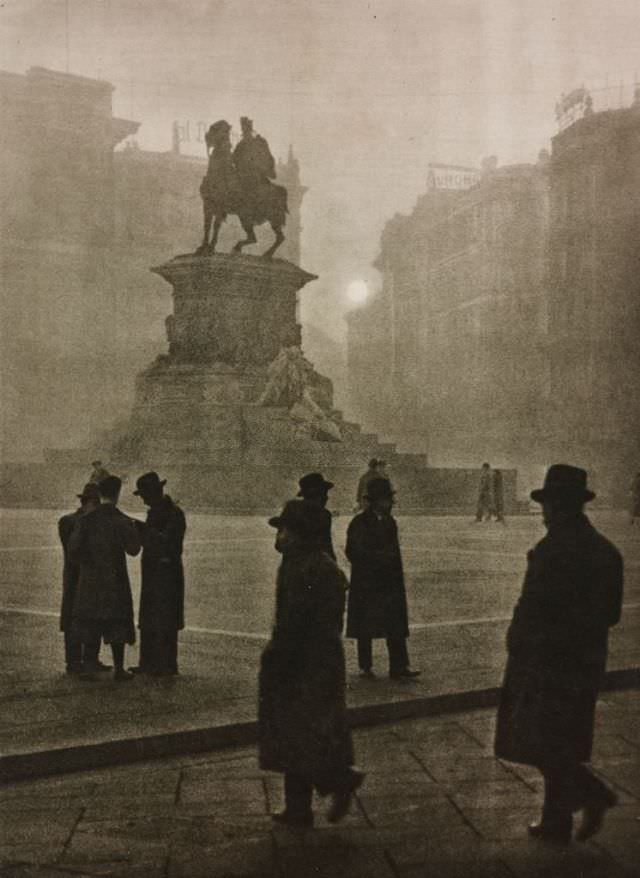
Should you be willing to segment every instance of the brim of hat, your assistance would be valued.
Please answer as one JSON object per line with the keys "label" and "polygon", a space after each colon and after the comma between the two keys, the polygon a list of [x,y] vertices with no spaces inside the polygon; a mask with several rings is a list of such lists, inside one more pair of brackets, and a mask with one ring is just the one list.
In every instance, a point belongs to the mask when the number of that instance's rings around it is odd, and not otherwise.
{"label": "brim of hat", "polygon": [[[140,490],[138,489],[134,491],[133,490],[133,495],[137,496],[141,496],[144,492],[144,490]],[[157,487],[164,487],[166,483],[166,479],[157,483]]]}
{"label": "brim of hat", "polygon": [[278,529],[280,526],[281,522],[281,518],[280,516],[277,516],[273,517],[268,520],[268,524],[272,527]]}
{"label": "brim of hat", "polygon": [[580,491],[576,491],[565,488],[543,488],[535,490],[530,493],[530,498],[537,503],[542,503],[549,499],[561,497],[573,497],[584,502],[589,502],[597,497],[595,493],[587,489]]}

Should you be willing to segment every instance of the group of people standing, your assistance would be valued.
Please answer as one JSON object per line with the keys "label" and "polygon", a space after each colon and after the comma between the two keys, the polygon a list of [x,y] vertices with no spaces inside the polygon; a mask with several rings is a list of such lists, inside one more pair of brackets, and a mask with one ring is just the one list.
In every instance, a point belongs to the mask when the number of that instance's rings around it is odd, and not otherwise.
{"label": "group of people standing", "polygon": [[[298,495],[268,522],[276,531],[275,547],[282,557],[277,576],[275,620],[269,643],[262,654],[259,676],[259,751],[261,768],[284,774],[285,809],[272,819],[295,828],[313,825],[312,792],[332,796],[327,819],[341,821],[365,775],[356,766],[346,711],[346,671],[342,637],[344,609],[347,604],[346,636],[357,640],[360,674],[373,678],[372,639],[385,638],[391,679],[412,681],[419,674],[409,664],[407,606],[397,524],[392,515],[394,492],[388,476],[379,474],[376,460],[359,489],[359,510],[348,526],[345,553],[351,564],[350,582],[338,566],[332,542],[332,517],[326,506],[333,484],[317,472],[300,478]],[[508,658],[497,717],[495,756],[538,768],[545,782],[542,820],[529,826],[531,837],[557,845],[566,845],[573,837],[573,813],[584,812],[575,838],[585,842],[601,829],[607,810],[617,802],[615,794],[588,768],[593,742],[596,702],[606,665],[609,630],[622,616],[623,564],[619,551],[592,526],[583,508],[596,495],[588,488],[585,470],[558,463],[548,469],[543,487],[530,494],[542,508],[547,535],[528,553],[526,575],[507,635]],[[123,664],[124,646],[135,641],[132,602],[125,557],[142,553],[142,585],[139,620],[141,673],[177,674],[177,632],[183,625],[184,582],[181,557],[185,526],[184,513],[163,491],[164,482],[152,471],[138,478],[136,492],[148,508],[146,522],[130,518],[117,509],[121,480],[111,474],[84,487],[80,509],[59,521],[65,558],[62,616],[68,670],[90,676],[105,668],[98,660],[101,639],[111,646],[116,680],[131,679]]]}
{"label": "group of people standing", "polygon": [[[137,673],[172,675],[178,673],[177,658],[178,631],[184,627],[184,578],[182,562],[182,549],[186,523],[184,513],[164,491],[164,483],[154,471],[144,474],[137,480],[135,493],[148,508],[146,521],[131,518],[117,508],[123,481],[118,477],[107,473],[97,460],[94,464],[94,480],[87,483],[79,496],[80,506],[76,511],[61,518],[58,525],[64,554],[63,589],[60,626],[64,634],[66,669],[69,674],[79,674],[84,680],[95,680],[98,672],[113,670],[115,681],[128,681]],[[124,666],[125,645],[135,644],[134,612],[126,556],[137,556],[142,549],[142,575],[138,626],[140,630],[140,656],[138,665],[128,670]],[[113,666],[102,663],[99,656],[102,641],[111,647]]]}

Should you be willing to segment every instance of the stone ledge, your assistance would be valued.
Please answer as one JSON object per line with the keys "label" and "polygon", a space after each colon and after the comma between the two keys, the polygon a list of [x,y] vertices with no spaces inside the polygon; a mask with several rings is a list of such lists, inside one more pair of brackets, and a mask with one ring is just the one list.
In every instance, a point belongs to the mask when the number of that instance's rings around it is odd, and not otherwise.
{"label": "stone ledge", "polygon": [[[8,784],[23,780],[155,759],[255,744],[257,740],[258,726],[257,721],[250,721],[105,742],[0,757],[0,784]],[[425,717],[492,707],[497,705],[500,691],[499,686],[455,692],[413,699],[361,706],[347,709],[352,728],[363,727]],[[640,687],[640,667],[610,671],[606,675],[600,691],[612,691]]]}

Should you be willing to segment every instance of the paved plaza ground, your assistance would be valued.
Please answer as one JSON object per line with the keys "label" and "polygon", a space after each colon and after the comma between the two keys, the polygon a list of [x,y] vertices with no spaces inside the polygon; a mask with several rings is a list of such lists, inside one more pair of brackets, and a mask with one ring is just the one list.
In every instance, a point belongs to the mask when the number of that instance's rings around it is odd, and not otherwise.
{"label": "paved plaza ground", "polygon": [[602,832],[586,845],[574,843],[567,849],[548,848],[526,837],[526,823],[540,814],[541,784],[536,770],[499,762],[491,755],[495,711],[480,711],[382,726],[355,734],[357,761],[368,774],[344,823],[332,827],[324,818],[327,802],[315,800],[316,827],[311,830],[275,829],[269,816],[282,807],[282,777],[258,771],[255,749],[237,749],[14,784],[0,790],[0,819],[3,837],[0,846],[1,878],[78,878],[85,875],[118,878],[348,878],[581,878],[637,878],[640,874],[640,692],[606,693],[599,702],[594,767],[618,792],[620,804],[609,812]]}
{"label": "paved plaza ground", "polygon": [[[126,685],[114,683],[108,674],[92,685],[64,675],[62,637],[57,628],[62,564],[56,529],[59,512],[38,510],[2,511],[0,522],[0,659],[0,749],[3,755],[46,753],[51,750],[254,722],[256,706],[256,675],[260,654],[269,632],[273,610],[275,575],[279,557],[273,548],[273,532],[263,518],[190,515],[185,551],[187,629],[181,636],[180,677],[160,680],[138,679]],[[459,517],[406,517],[399,520],[406,570],[412,629],[410,648],[413,664],[424,672],[415,684],[388,681],[382,643],[375,644],[379,679],[365,682],[358,678],[353,643],[347,643],[349,705],[356,707],[396,705],[454,692],[471,692],[499,685],[505,658],[504,633],[521,586],[527,549],[544,534],[540,517],[531,515],[510,519],[505,527],[496,523],[478,525]],[[596,513],[593,520],[622,550],[627,564],[624,621],[612,631],[610,668],[640,668],[640,527],[630,527],[623,513]],[[335,520],[334,542],[340,552],[349,518],[342,515]],[[130,562],[134,592],[138,589],[139,559]],[[136,647],[128,649],[129,664],[137,663]]]}

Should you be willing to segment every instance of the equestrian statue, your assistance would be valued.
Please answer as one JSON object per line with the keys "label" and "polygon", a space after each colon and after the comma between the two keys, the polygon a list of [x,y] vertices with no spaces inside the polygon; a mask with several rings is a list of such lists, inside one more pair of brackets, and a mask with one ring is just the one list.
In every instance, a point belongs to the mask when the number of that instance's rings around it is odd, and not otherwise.
{"label": "equestrian statue", "polygon": [[274,159],[265,138],[254,133],[252,120],[242,116],[241,121],[242,137],[233,151],[230,137],[231,127],[226,120],[220,120],[211,125],[205,136],[209,162],[207,172],[200,187],[204,214],[204,237],[201,245],[196,252],[202,254],[215,252],[220,228],[229,213],[237,215],[245,233],[246,237],[235,244],[232,251],[240,253],[244,246],[257,242],[253,227],[269,221],[275,235],[275,242],[263,255],[270,259],[284,240],[282,229],[286,222],[287,206],[287,189],[273,182],[276,176]]}

